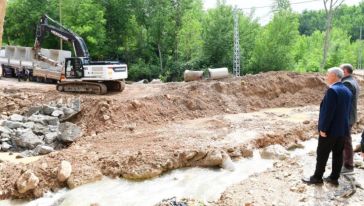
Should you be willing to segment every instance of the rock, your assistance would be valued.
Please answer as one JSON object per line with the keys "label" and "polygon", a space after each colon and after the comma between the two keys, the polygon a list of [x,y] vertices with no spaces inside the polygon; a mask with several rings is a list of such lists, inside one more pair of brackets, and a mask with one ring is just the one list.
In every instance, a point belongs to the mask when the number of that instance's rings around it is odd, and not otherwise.
{"label": "rock", "polygon": [[74,141],[82,135],[82,133],[81,128],[74,124],[69,122],[64,122],[66,123],[61,123],[59,127],[59,132],[60,130],[61,135],[59,135],[58,139],[63,142],[72,142]]}
{"label": "rock", "polygon": [[79,113],[80,111],[74,109],[68,108],[62,108],[64,115],[60,119],[62,122],[67,120],[73,117]]}
{"label": "rock", "polygon": [[42,110],[42,106],[37,106],[33,107],[29,108],[29,109],[26,113],[25,115],[29,117],[30,116],[32,116],[34,114],[40,114],[38,113]]}
{"label": "rock", "polygon": [[12,146],[6,142],[3,142],[1,145],[1,151],[6,152],[11,148],[12,148]]}
{"label": "rock", "polygon": [[72,114],[75,113],[75,110],[74,110],[70,108],[63,108],[63,112],[65,116],[66,115],[67,116]]}
{"label": "rock", "polygon": [[44,135],[50,132],[49,129],[49,127],[43,125],[38,123],[35,123],[37,124],[33,124],[35,125],[31,128],[34,133],[38,135]]}
{"label": "rock", "polygon": [[16,184],[18,192],[22,194],[37,187],[39,183],[39,178],[30,170],[28,170],[22,174],[16,182]]}
{"label": "rock", "polygon": [[32,150],[26,150],[22,152],[16,156],[16,158],[20,158],[29,157],[36,155],[34,151]]}
{"label": "rock", "polygon": [[72,174],[67,180],[67,186],[71,189],[72,189],[81,185],[98,181],[102,179],[103,175],[99,169],[97,168],[86,165],[82,165],[82,169],[75,167],[76,168],[72,168]]}
{"label": "rock", "polygon": [[81,102],[79,98],[78,99],[74,99],[71,103],[72,110],[73,108],[77,113],[81,111]]}
{"label": "rock", "polygon": [[0,134],[5,134],[3,133],[7,134],[10,134],[11,132],[11,130],[10,129],[6,127],[0,126]]}
{"label": "rock", "polygon": [[33,121],[31,122],[39,123],[45,125],[59,125],[59,119],[56,117],[49,116],[37,114],[35,114],[28,118],[28,121]]}
{"label": "rock", "polygon": [[60,117],[64,115],[64,112],[60,110],[56,110],[52,112],[51,116],[56,117]]}
{"label": "rock", "polygon": [[44,145],[38,145],[34,150],[35,153],[41,155],[49,154],[50,153],[54,151],[54,149],[52,147]]}
{"label": "rock", "polygon": [[4,140],[2,139],[10,139],[10,134],[8,133],[2,133],[0,136],[1,141],[6,141]]}
{"label": "rock", "polygon": [[37,145],[42,144],[43,144],[43,142],[38,136],[34,134],[32,130],[28,128],[28,129],[17,130],[16,135],[13,139],[16,145],[25,148],[34,149]]}
{"label": "rock", "polygon": [[304,147],[304,145],[299,143],[295,143],[290,145],[287,147],[287,150],[291,151],[297,149],[303,149]]}
{"label": "rock", "polygon": [[260,152],[261,158],[266,159],[277,159],[282,160],[286,159],[289,155],[284,147],[280,145],[272,145],[262,149]]}
{"label": "rock", "polygon": [[240,148],[241,156],[245,158],[253,157],[253,150],[249,148],[243,147]]}
{"label": "rock", "polygon": [[12,114],[14,115],[11,115],[9,119],[14,122],[23,122],[24,121],[24,117],[22,115],[16,114]]}
{"label": "rock", "polygon": [[24,122],[24,127],[27,128],[31,128],[32,129],[34,127],[35,123],[33,122],[26,122],[25,124]]}
{"label": "rock", "polygon": [[159,84],[164,83],[159,79],[154,79],[149,83],[152,84]]}
{"label": "rock", "polygon": [[301,185],[292,186],[290,189],[290,191],[300,193],[304,193],[307,189],[305,185],[301,184]]}
{"label": "rock", "polygon": [[53,107],[47,105],[43,105],[42,109],[42,113],[46,115],[51,115],[56,109],[57,108]]}
{"label": "rock", "polygon": [[48,125],[48,128],[50,132],[60,132],[58,130],[58,126],[50,125]]}
{"label": "rock", "polygon": [[59,134],[58,132],[51,132],[46,134],[45,135],[44,140],[46,144],[50,144],[52,143],[58,138]]}
{"label": "rock", "polygon": [[104,116],[103,114],[103,119],[106,121],[110,119],[110,116],[105,114]]}
{"label": "rock", "polygon": [[70,176],[72,172],[72,166],[70,162],[66,161],[62,161],[60,166],[59,169],[57,177],[60,182],[63,182],[67,180]]}
{"label": "rock", "polygon": [[137,100],[133,100],[131,103],[134,108],[136,109],[142,107],[142,103],[141,102]]}
{"label": "rock", "polygon": [[7,121],[4,121],[2,125],[11,129],[16,129],[24,126],[23,123],[10,121],[9,120],[5,120]]}

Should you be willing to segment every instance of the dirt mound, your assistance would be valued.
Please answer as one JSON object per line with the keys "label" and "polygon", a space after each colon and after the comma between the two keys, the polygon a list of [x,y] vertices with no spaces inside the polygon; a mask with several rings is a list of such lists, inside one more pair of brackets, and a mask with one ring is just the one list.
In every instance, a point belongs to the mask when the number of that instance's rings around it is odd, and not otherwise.
{"label": "dirt mound", "polygon": [[83,127],[87,134],[95,134],[114,129],[129,131],[137,127],[148,127],[152,125],[160,125],[166,122],[199,118],[221,114],[232,114],[246,112],[256,111],[263,108],[282,107],[289,107],[311,105],[317,105],[321,99],[325,86],[322,75],[318,74],[301,74],[286,72],[269,72],[256,75],[251,75],[235,79],[230,79],[223,81],[204,81],[184,83],[171,83],[158,85],[161,91],[148,97],[122,99],[105,97],[96,99],[88,97],[83,97],[83,110],[77,118],[75,122]]}

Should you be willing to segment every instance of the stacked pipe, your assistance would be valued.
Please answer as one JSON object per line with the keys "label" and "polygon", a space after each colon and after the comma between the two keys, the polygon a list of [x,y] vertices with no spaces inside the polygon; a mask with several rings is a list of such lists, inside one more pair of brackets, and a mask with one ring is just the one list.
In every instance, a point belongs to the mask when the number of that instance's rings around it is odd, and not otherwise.
{"label": "stacked pipe", "polygon": [[[212,68],[208,69],[209,79],[215,80],[229,77],[229,73],[228,68],[221,68],[211,69]],[[203,71],[197,71],[185,70],[184,75],[184,80],[185,82],[202,80],[203,78]]]}

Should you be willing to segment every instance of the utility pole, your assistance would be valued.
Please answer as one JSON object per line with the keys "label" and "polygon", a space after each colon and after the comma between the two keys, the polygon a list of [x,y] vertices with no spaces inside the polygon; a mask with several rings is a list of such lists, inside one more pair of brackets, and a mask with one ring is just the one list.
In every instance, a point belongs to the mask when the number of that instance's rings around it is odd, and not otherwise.
{"label": "utility pole", "polygon": [[2,46],[3,30],[4,22],[6,11],[7,0],[0,0],[0,49]]}
{"label": "utility pole", "polygon": [[322,61],[320,66],[320,70],[323,71],[325,67],[329,50],[331,37],[332,27],[332,23],[334,18],[334,14],[336,11],[342,4],[345,0],[323,0],[325,10],[326,18],[326,28],[324,40],[323,50],[323,54]]}
{"label": "utility pole", "polygon": [[233,12],[234,20],[234,48],[233,67],[233,74],[237,77],[241,76],[240,75],[240,52],[239,33],[239,18],[237,6],[236,5]]}
{"label": "utility pole", "polygon": [[[60,21],[59,19],[61,26],[62,24],[62,0],[59,0],[59,15]],[[63,50],[63,41],[61,37],[60,40],[60,50]]]}
{"label": "utility pole", "polygon": [[358,64],[357,68],[359,69],[363,69],[363,65],[362,61],[363,55],[362,51],[363,49],[362,31],[363,27],[361,25],[360,29],[359,44],[358,62]]}

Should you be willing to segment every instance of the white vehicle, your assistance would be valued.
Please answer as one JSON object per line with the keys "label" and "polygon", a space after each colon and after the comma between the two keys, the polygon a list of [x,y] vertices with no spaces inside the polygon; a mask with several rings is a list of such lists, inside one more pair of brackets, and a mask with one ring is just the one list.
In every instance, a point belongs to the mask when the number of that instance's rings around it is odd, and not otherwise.
{"label": "white vehicle", "polygon": [[66,58],[65,63],[60,80],[57,86],[57,91],[74,92],[83,92],[99,94],[105,94],[109,91],[115,91],[120,92],[124,90],[125,86],[124,80],[128,77],[128,70],[127,65],[116,61],[91,61],[87,47],[83,39],[79,36],[50,18],[48,16],[44,15],[41,19],[38,26],[34,48],[35,54],[35,59],[57,66],[57,63],[43,55],[40,51],[42,41],[46,34],[48,32],[68,42],[72,43],[76,57]]}

